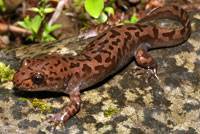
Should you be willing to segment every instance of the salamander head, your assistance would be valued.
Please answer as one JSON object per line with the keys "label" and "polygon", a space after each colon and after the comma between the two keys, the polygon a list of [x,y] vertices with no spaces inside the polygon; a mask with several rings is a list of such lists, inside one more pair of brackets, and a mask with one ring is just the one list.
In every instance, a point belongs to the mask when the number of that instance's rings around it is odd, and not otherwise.
{"label": "salamander head", "polygon": [[62,74],[59,73],[61,72],[57,70],[61,70],[59,69],[62,65],[60,61],[60,57],[58,56],[50,55],[52,56],[42,56],[34,59],[28,58],[24,59],[21,65],[21,67],[20,69],[14,76],[13,82],[15,87],[19,88],[20,90],[29,91],[56,91],[57,89],[64,88],[64,80],[66,80]]}

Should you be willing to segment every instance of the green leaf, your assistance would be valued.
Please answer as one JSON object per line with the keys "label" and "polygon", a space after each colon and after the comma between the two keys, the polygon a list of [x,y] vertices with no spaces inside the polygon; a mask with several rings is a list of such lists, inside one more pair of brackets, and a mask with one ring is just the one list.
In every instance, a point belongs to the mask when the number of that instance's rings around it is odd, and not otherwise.
{"label": "green leaf", "polygon": [[43,31],[43,36],[46,36],[56,29],[61,27],[63,25],[59,24],[56,24],[49,27],[48,23],[46,23],[45,26],[44,33]]}
{"label": "green leaf", "polygon": [[3,0],[0,0],[0,8],[4,13],[6,11],[7,7],[4,2]]}
{"label": "green leaf", "polygon": [[140,20],[138,19],[140,18],[137,18],[135,13],[133,13],[132,17],[131,15],[131,20],[130,21],[128,20],[124,20],[124,23],[135,23]]}
{"label": "green leaf", "polygon": [[35,7],[31,8],[28,8],[29,11],[39,12],[39,9]]}
{"label": "green leaf", "polygon": [[51,28],[50,26],[48,30],[49,32],[49,33],[55,30],[56,29],[61,27],[63,25],[59,24],[56,24],[52,25]]}
{"label": "green leaf", "polygon": [[115,26],[119,26],[124,25],[124,23],[119,23]]}
{"label": "green leaf", "polygon": [[26,40],[30,40],[33,41],[34,40],[34,36],[32,35],[31,35],[27,38],[26,39]]}
{"label": "green leaf", "polygon": [[39,15],[36,15],[32,21],[32,31],[35,33],[37,33],[40,27],[42,20],[43,22],[43,17]]}
{"label": "green leaf", "polygon": [[55,1],[56,2],[60,0],[40,0],[39,3],[40,4],[44,3],[45,4],[51,1]]}
{"label": "green leaf", "polygon": [[31,26],[32,28],[31,24],[32,26],[31,21],[31,20],[29,16],[26,16],[26,18],[24,18],[24,22],[27,28],[28,29],[32,31]]}
{"label": "green leaf", "polygon": [[102,23],[106,22],[108,18],[106,14],[103,12],[102,12],[98,19],[99,22]]}
{"label": "green leaf", "polygon": [[44,7],[41,7],[39,10],[39,14],[42,16],[44,16],[44,9],[45,11]]}
{"label": "green leaf", "polygon": [[44,9],[44,13],[47,13],[45,14],[53,12],[55,9],[56,8],[46,8]]}
{"label": "green leaf", "polygon": [[84,4],[84,6],[86,10],[92,17],[97,18],[99,17],[103,9],[104,5],[104,4],[103,0],[86,0]]}
{"label": "green leaf", "polygon": [[128,20],[124,20],[124,23],[130,23],[132,22]]}
{"label": "green leaf", "polygon": [[48,42],[51,41],[55,41],[56,40],[53,36],[49,35],[48,35],[44,37],[43,36],[42,41]]}
{"label": "green leaf", "polygon": [[104,10],[104,11],[113,15],[114,15],[114,9],[111,7],[106,7]]}
{"label": "green leaf", "polygon": [[20,21],[18,21],[17,24],[22,27],[26,29],[29,29],[25,23],[26,22]]}
{"label": "green leaf", "polygon": [[33,41],[36,37],[33,35],[31,35],[25,40],[29,40]]}
{"label": "green leaf", "polygon": [[34,41],[32,40],[39,41],[40,40],[40,36],[38,34],[34,33],[33,34],[29,36],[26,40],[31,40]]}
{"label": "green leaf", "polygon": [[44,33],[43,31],[42,37],[42,41],[52,41],[56,40],[53,36],[49,35],[51,32],[58,28],[62,26],[61,24],[56,24],[49,27],[48,23],[46,23],[45,26]]}
{"label": "green leaf", "polygon": [[135,13],[133,13],[133,14],[130,21],[132,22],[130,23],[136,23],[138,20],[139,22],[139,18],[137,18]]}

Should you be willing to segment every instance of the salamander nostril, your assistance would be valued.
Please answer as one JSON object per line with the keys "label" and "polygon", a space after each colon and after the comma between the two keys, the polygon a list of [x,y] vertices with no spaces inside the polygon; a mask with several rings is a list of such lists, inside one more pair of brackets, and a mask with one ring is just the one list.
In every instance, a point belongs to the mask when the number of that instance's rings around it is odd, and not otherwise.
{"label": "salamander nostril", "polygon": [[22,72],[21,75],[25,75],[25,72]]}

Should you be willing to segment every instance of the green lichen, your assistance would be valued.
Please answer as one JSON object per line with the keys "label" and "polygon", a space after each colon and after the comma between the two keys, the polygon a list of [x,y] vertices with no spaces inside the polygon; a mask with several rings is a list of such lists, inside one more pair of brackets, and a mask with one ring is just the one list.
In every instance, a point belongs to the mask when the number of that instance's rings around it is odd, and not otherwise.
{"label": "green lichen", "polygon": [[36,109],[37,110],[38,110],[42,113],[46,112],[47,114],[51,112],[51,110],[52,106],[47,104],[47,103],[42,101],[41,99],[33,98],[20,98],[20,100],[25,101],[29,101],[32,107]]}
{"label": "green lichen", "polygon": [[104,112],[104,116],[107,117],[113,115],[119,111],[119,109],[110,107]]}
{"label": "green lichen", "polygon": [[15,70],[11,69],[10,68],[9,64],[7,67],[6,64],[4,62],[0,62],[0,81],[3,82],[8,81],[12,81],[15,73]]}

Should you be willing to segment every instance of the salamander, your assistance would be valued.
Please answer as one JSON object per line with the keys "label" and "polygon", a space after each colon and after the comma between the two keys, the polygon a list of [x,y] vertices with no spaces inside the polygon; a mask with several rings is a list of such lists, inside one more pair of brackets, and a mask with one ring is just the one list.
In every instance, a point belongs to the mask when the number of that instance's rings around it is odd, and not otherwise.
{"label": "salamander", "polygon": [[[189,38],[191,31],[189,18],[187,12],[177,6],[169,5],[165,5],[165,6],[157,8],[149,13],[137,23],[133,24],[126,24],[112,28],[98,37],[93,41],[79,54],[75,56],[63,56],[56,54],[36,57],[32,59],[30,58],[25,58],[21,64],[21,68],[14,76],[13,82],[15,87],[25,91],[44,91],[63,92],[70,95],[70,104],[59,113],[50,115],[49,121],[54,123],[54,127],[60,124],[64,125],[69,118],[79,111],[81,102],[80,91],[97,83],[121,69],[135,58],[136,62],[141,68],[138,74],[145,74],[147,73],[150,78],[152,76],[158,78],[156,73],[157,63],[147,52],[151,49],[158,48],[175,46],[184,42]],[[164,29],[142,23],[157,19],[166,19],[164,18],[178,20],[183,25],[176,29]]]}

